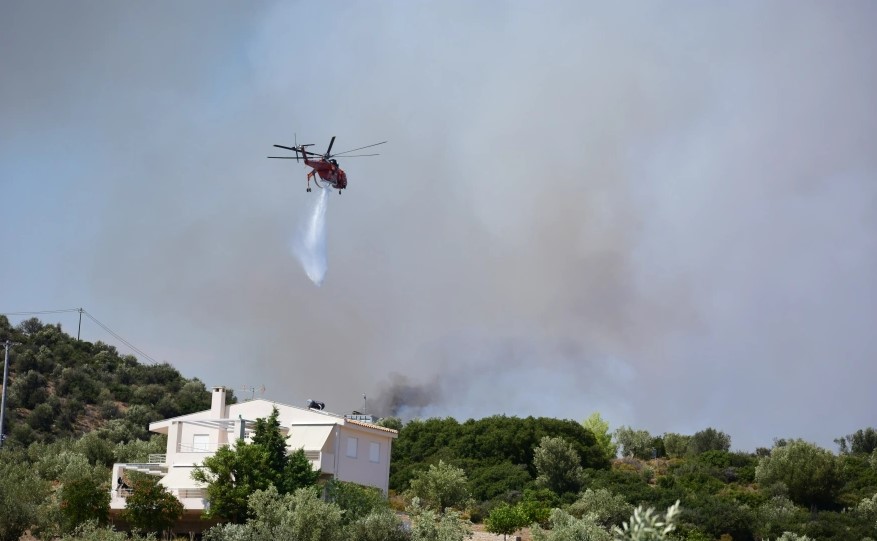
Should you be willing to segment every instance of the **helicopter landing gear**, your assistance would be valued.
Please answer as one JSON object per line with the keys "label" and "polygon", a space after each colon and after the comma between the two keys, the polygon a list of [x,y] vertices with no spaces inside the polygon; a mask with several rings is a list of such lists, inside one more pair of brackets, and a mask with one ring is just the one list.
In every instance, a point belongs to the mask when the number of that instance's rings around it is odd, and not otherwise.
{"label": "helicopter landing gear", "polygon": [[312,191],[310,187],[309,186],[306,190],[307,192],[311,192]]}
{"label": "helicopter landing gear", "polygon": [[342,193],[340,189],[339,188],[338,194],[339,192],[339,195]]}

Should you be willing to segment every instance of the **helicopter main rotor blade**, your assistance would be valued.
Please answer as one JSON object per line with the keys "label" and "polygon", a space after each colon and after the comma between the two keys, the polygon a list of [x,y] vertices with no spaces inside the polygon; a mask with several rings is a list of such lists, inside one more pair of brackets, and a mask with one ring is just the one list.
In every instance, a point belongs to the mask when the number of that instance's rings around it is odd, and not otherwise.
{"label": "helicopter main rotor blade", "polygon": [[341,155],[371,147],[387,143],[387,141],[382,141],[384,142],[377,143],[370,145],[365,146],[334,154],[336,155],[334,156],[341,156]]}
{"label": "helicopter main rotor blade", "polygon": [[299,149],[293,147],[289,147],[275,144],[274,147],[290,150],[295,151],[299,151]]}
{"label": "helicopter main rotor blade", "polygon": [[286,156],[280,157],[282,156],[269,156],[266,158],[281,159],[293,159],[298,160],[302,158],[296,157],[292,157]]}
{"label": "helicopter main rotor blade", "polygon": [[331,150],[333,145],[336,138],[335,136],[332,136],[329,146],[326,153],[325,154],[327,157],[331,155]]}
{"label": "helicopter main rotor blade", "polygon": [[360,157],[377,156],[381,154],[367,154],[365,155],[346,155],[342,157],[345,159],[352,157]]}

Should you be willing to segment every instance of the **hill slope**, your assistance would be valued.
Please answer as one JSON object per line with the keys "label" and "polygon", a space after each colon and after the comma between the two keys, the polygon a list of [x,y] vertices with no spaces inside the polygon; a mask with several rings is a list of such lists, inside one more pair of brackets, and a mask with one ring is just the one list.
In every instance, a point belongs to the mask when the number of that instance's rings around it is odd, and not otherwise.
{"label": "hill slope", "polygon": [[[10,351],[10,359],[6,419],[4,424],[5,444],[26,446],[35,441],[49,443],[61,438],[79,436],[98,429],[107,440],[117,442],[147,438],[146,427],[153,421],[210,408],[210,393],[198,378],[188,379],[167,363],[151,365],[141,364],[133,355],[120,355],[115,347],[99,341],[94,343],[79,341],[62,331],[60,325],[45,324],[33,317],[14,327],[5,316],[0,316],[0,342],[8,339],[17,343]],[[228,402],[236,402],[232,392],[228,394]]]}

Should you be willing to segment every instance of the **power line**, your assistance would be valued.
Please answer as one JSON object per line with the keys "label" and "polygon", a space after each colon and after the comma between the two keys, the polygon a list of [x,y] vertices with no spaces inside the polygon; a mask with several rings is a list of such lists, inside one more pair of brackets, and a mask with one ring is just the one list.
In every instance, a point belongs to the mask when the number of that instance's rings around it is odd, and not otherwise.
{"label": "power line", "polygon": [[83,313],[89,318],[103,329],[126,345],[132,350],[154,363],[159,364],[156,360],[138,348],[133,345],[92,316],[88,311],[82,310]]}
{"label": "power line", "polygon": [[81,309],[75,308],[71,309],[46,310],[38,311],[9,312],[0,313],[0,315],[9,316],[34,315],[47,314],[61,313],[72,312],[77,312]]}
{"label": "power line", "polygon": [[150,361],[155,364],[158,364],[158,361],[135,346],[115,332],[103,323],[98,320],[87,311],[81,308],[76,308],[72,309],[45,310],[39,311],[6,312],[0,313],[0,315],[7,316],[35,315],[46,314],[51,314],[77,312],[85,315],[104,330],[124,344],[134,352],[140,356]]}

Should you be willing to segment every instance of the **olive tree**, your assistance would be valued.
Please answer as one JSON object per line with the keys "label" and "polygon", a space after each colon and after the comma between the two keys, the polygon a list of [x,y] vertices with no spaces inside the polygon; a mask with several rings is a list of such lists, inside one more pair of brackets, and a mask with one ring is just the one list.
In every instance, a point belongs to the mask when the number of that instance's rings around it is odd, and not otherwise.
{"label": "olive tree", "polygon": [[265,490],[255,491],[249,498],[249,511],[250,519],[244,524],[224,524],[212,528],[205,533],[205,539],[212,541],[271,541],[282,539],[301,541],[335,541],[342,538],[341,510],[337,505],[320,500],[313,487],[301,488],[292,493],[280,494],[275,486],[271,485]]}
{"label": "olive tree", "polygon": [[688,451],[689,443],[691,440],[691,436],[683,435],[676,433],[665,433],[663,436],[665,451],[668,457],[673,458],[680,458],[686,455]]}
{"label": "olive tree", "polygon": [[729,435],[713,428],[708,428],[694,434],[690,439],[687,452],[691,455],[698,455],[708,451],[727,451],[730,449],[731,439]]}
{"label": "olive tree", "polygon": [[593,490],[589,488],[583,492],[577,501],[570,505],[568,512],[578,518],[588,515],[594,520],[605,527],[621,524],[624,519],[628,518],[634,507],[626,501],[622,495],[614,494],[609,490],[604,488]]}
{"label": "olive tree", "polygon": [[8,456],[0,456],[0,541],[17,541],[27,528],[31,527],[36,521],[38,508],[40,503],[48,492],[48,483],[41,480],[27,464],[14,461]]}
{"label": "olive tree", "polygon": [[806,441],[798,439],[789,441],[785,445],[773,448],[769,456],[761,458],[755,472],[756,480],[762,487],[767,487],[781,482],[787,488],[790,499],[799,504],[807,506],[824,506],[833,502],[842,483],[841,472],[836,458],[832,453]]}
{"label": "olive tree", "polygon": [[558,437],[552,437],[544,436],[541,441],[539,446],[535,449],[533,462],[538,474],[536,480],[537,484],[547,488],[559,495],[578,492],[583,482],[583,471],[580,457],[570,442]]}
{"label": "olive tree", "polygon": [[428,470],[422,470],[415,475],[410,484],[410,491],[412,495],[419,498],[426,508],[442,513],[448,508],[462,508],[469,504],[470,498],[468,487],[468,480],[464,470],[440,460],[437,465],[430,465]]}
{"label": "olive tree", "polygon": [[623,455],[629,457],[634,457],[642,459],[647,459],[651,458],[652,442],[652,438],[648,431],[644,430],[637,430],[625,426],[621,426],[615,431],[614,435]]}
{"label": "olive tree", "polygon": [[560,509],[553,509],[549,519],[550,529],[546,530],[537,525],[533,526],[531,533],[534,541],[561,541],[576,540],[599,541],[611,541],[612,536],[604,529],[590,516],[577,518]]}
{"label": "olive tree", "polygon": [[463,518],[459,512],[449,508],[443,513],[436,513],[433,509],[421,507],[419,498],[415,497],[406,509],[411,518],[411,541],[462,541],[472,536],[471,522]]}

